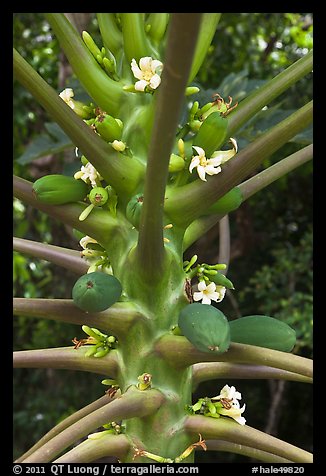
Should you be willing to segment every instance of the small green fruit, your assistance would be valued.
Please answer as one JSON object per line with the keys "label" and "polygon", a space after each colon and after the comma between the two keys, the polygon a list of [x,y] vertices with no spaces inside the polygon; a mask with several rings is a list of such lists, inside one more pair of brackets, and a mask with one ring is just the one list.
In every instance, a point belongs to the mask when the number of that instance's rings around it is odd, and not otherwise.
{"label": "small green fruit", "polygon": [[289,325],[282,321],[268,316],[260,315],[253,315],[239,318],[230,322],[231,341],[234,342],[246,344],[268,348],[285,352],[291,352],[296,342],[296,333]]}
{"label": "small green fruit", "polygon": [[86,197],[89,188],[86,183],[81,180],[77,180],[72,177],[56,174],[42,177],[34,182],[33,187],[33,192],[38,200],[44,203],[52,205],[61,205],[74,202],[81,201]]}
{"label": "small green fruit", "polygon": [[129,221],[137,228],[139,227],[141,211],[142,211],[143,201],[143,194],[138,194],[131,198],[131,199],[128,203],[126,209],[126,216]]}
{"label": "small green fruit", "polygon": [[214,353],[218,354],[226,352],[228,350],[230,343],[230,328],[228,320],[221,311],[212,306],[198,303],[192,303],[183,308],[179,315],[178,325],[186,338],[199,350],[203,352]]}
{"label": "small green fruit", "polygon": [[87,312],[100,312],[105,310],[112,306],[120,297],[122,292],[122,287],[120,281],[114,276],[99,272],[93,272],[81,276],[76,282],[72,290],[72,298],[77,307]]}
{"label": "small green fruit", "polygon": [[104,205],[107,201],[109,197],[108,192],[105,188],[101,187],[94,187],[89,194],[89,199],[91,203],[95,206],[100,206]]}

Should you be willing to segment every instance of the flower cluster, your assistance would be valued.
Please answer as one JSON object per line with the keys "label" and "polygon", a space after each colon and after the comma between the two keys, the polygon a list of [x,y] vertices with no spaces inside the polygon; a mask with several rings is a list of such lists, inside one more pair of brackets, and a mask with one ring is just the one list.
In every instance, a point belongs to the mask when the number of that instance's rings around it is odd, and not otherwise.
{"label": "flower cluster", "polygon": [[97,187],[103,179],[99,173],[92,164],[88,162],[86,165],[82,165],[80,171],[78,171],[73,175],[76,180],[80,179],[84,181],[85,183],[89,184],[93,187]]}
{"label": "flower cluster", "polygon": [[84,345],[89,345],[89,347],[85,354],[85,357],[92,357],[99,358],[103,357],[112,349],[116,347],[117,343],[116,337],[107,335],[95,328],[91,328],[87,325],[83,325],[82,329],[89,337],[85,339],[81,339],[79,340],[75,337],[72,341],[75,345],[74,349],[77,349]]}
{"label": "flower cluster", "polygon": [[87,235],[80,240],[80,245],[83,249],[81,256],[88,262],[89,266],[87,273],[90,273],[96,271],[100,271],[104,272],[108,274],[113,274],[111,265],[106,250],[93,238]]}
{"label": "flower cluster", "polygon": [[234,386],[225,385],[222,389],[219,395],[211,398],[205,397],[206,398],[201,398],[193,405],[186,408],[192,414],[200,414],[207,417],[218,418],[221,416],[226,416],[231,418],[238,422],[241,425],[245,425],[246,421],[242,414],[245,410],[246,405],[244,404],[241,408],[239,401],[242,397],[240,392],[236,391]]}
{"label": "flower cluster", "polygon": [[210,305],[212,301],[221,302],[225,296],[227,287],[229,289],[234,289],[233,283],[223,274],[218,271],[221,270],[226,270],[226,264],[221,264],[209,265],[205,263],[197,265],[193,267],[197,260],[197,255],[194,255],[190,261],[184,261],[184,270],[189,281],[194,278],[198,278],[197,290],[192,295],[194,301],[202,301],[202,304],[206,304]]}

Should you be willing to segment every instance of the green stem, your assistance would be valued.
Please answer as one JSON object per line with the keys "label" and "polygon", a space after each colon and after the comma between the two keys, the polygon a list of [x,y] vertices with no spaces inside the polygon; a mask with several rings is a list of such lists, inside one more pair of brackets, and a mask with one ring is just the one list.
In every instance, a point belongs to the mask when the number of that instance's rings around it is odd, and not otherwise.
{"label": "green stem", "polygon": [[[159,277],[161,273],[165,254],[163,242],[163,213],[165,189],[168,176],[168,168],[170,155],[175,139],[175,133],[182,104],[184,100],[184,94],[199,27],[200,14],[187,14],[177,13],[172,15],[165,58],[165,64],[162,75],[162,83],[159,87],[154,122],[149,150],[144,189],[144,200],[139,233],[139,238],[137,250],[140,267],[148,280]],[[188,28],[183,28],[186,21]]]}
{"label": "green stem", "polygon": [[66,347],[43,349],[19,351],[14,352],[13,363],[15,368],[47,368],[71,370],[80,370],[80,371],[96,373],[114,378],[117,372],[118,367],[116,351],[111,350],[106,356],[100,358],[88,357],[84,355],[88,348],[87,346],[76,349],[72,347]]}
{"label": "green stem", "polygon": [[88,326],[94,327],[113,334],[118,338],[127,334],[131,326],[138,320],[144,317],[131,303],[126,302],[116,303],[108,309],[99,313],[87,313],[77,308],[72,300],[68,299],[52,299],[30,298],[14,298],[13,303],[13,311],[14,315],[21,315],[27,317],[32,317],[52,320],[80,325],[87,323]]}
{"label": "green stem", "polygon": [[85,416],[111,402],[115,397],[112,398],[106,394],[90,404],[77,411],[59,423],[54,427],[47,433],[32,447],[14,462],[19,463],[28,457],[46,443],[59,434],[59,433],[78,421]]}
{"label": "green stem", "polygon": [[95,103],[108,113],[114,116],[118,113],[121,105],[127,96],[122,87],[122,84],[111,79],[100,66],[95,59],[82,40],[79,34],[63,13],[46,13],[45,15],[51,26],[75,74],[85,89],[93,99]]}
{"label": "green stem", "polygon": [[252,93],[242,101],[240,103],[236,109],[232,111],[228,117],[228,136],[232,137],[241,127],[245,123],[265,106],[292,86],[297,81],[312,71],[313,65],[313,52],[311,51],[268,82]]}
{"label": "green stem", "polygon": [[224,215],[215,215],[205,216],[198,218],[191,223],[186,229],[183,240],[183,251],[185,251],[195,242],[222,219]]}
{"label": "green stem", "polygon": [[48,462],[52,460],[69,446],[78,440],[84,437],[100,426],[109,422],[123,420],[135,417],[143,417],[151,414],[159,408],[163,401],[162,394],[156,390],[140,391],[133,386],[125,394],[100,408],[85,416],[61,432],[23,461],[23,463],[39,463]]}
{"label": "green stem", "polygon": [[[313,158],[313,145],[311,144],[298,151],[252,177],[246,181],[239,184],[238,187],[241,191],[243,196],[243,201],[251,197],[253,194],[258,192],[280,178],[284,175],[294,170],[309,160]],[[201,217],[193,221],[186,230],[184,235],[183,246],[184,251],[190,247],[194,242],[208,231],[224,217],[220,214]]]}
{"label": "green stem", "polygon": [[203,381],[219,379],[276,379],[294,381],[308,383],[312,383],[312,378],[307,377],[296,373],[263,365],[238,364],[226,362],[203,362],[192,365],[193,374],[192,375],[194,388]]}
{"label": "green stem", "polygon": [[258,192],[272,183],[281,177],[307,162],[313,158],[313,144],[311,144],[294,153],[245,181],[238,185],[242,193],[244,201],[249,198],[254,194]]}
{"label": "green stem", "polygon": [[107,211],[98,208],[94,209],[87,219],[83,221],[79,221],[79,216],[87,204],[80,202],[57,206],[45,204],[37,200],[32,190],[32,183],[24,179],[18,177],[14,177],[14,186],[13,184],[14,195],[21,200],[57,219],[81,231],[95,239],[105,247],[111,240],[112,235],[118,229],[119,221],[111,216]]}
{"label": "green stem", "polygon": [[232,188],[240,183],[245,177],[259,166],[266,158],[279,149],[290,139],[300,131],[307,127],[312,120],[312,101],[294,113],[266,132],[240,152],[232,159],[224,165],[221,173],[215,176],[210,178],[205,182],[198,179],[193,182],[178,188],[170,189],[166,202],[165,209],[166,213],[178,224],[189,224],[194,220],[204,213],[206,209],[220,198]]}
{"label": "green stem", "polygon": [[86,273],[89,267],[86,261],[81,257],[80,252],[74,250],[61,247],[33,241],[14,237],[13,242],[13,249],[18,252],[30,255],[53,263],[71,271],[79,275],[82,275]]}
{"label": "green stem", "polygon": [[205,442],[209,451],[227,452],[234,453],[246,456],[252,459],[262,461],[268,463],[291,463],[292,461],[286,458],[281,457],[270,452],[264,451],[248,446],[231,442],[220,440],[206,440]]}
{"label": "green stem", "polygon": [[200,68],[207,54],[207,51],[212,41],[218,25],[221,15],[221,13],[203,13],[202,15],[201,24],[196,47],[193,59],[188,82],[189,83],[194,79]]}
{"label": "green stem", "polygon": [[120,460],[124,458],[130,449],[130,443],[127,437],[124,434],[116,435],[107,434],[96,440],[88,439],[84,441],[52,462],[57,463],[90,463],[104,457],[112,456],[117,458]]}
{"label": "green stem", "polygon": [[226,264],[227,268],[225,270],[221,270],[221,274],[227,274],[227,270],[229,265],[230,257],[230,234],[229,219],[227,214],[219,221],[219,245],[218,262]]}
{"label": "green stem", "polygon": [[156,352],[173,365],[182,368],[188,365],[200,362],[228,362],[248,364],[265,365],[285,370],[309,377],[312,377],[313,368],[312,367],[312,360],[296,355],[262,347],[236,343],[231,343],[228,351],[219,355],[202,352],[196,349],[185,337],[181,336],[165,335],[158,340],[155,346]]}
{"label": "green stem", "polygon": [[115,55],[121,51],[123,41],[122,40],[122,35],[120,31],[114,18],[114,13],[97,13],[97,18],[101,35],[105,48],[112,52]]}
{"label": "green stem", "polygon": [[75,113],[59,96],[57,92],[43,80],[41,76],[28,64],[16,50],[14,50],[14,74],[18,81],[24,86],[47,111],[55,120],[87,158],[94,166],[108,183],[113,186],[117,193],[121,195],[126,193],[131,194],[137,186],[143,172],[143,167],[139,162],[116,151],[107,143],[102,139],[87,125]]}
{"label": "green stem", "polygon": [[144,15],[141,13],[121,13],[121,20],[124,50],[129,64],[133,58],[138,62],[141,57],[152,56],[156,59],[154,50],[153,49],[145,32]]}
{"label": "green stem", "polygon": [[249,446],[291,460],[289,461],[304,463],[312,463],[312,454],[304,450],[256,429],[246,425],[243,426],[227,418],[222,417],[218,419],[196,415],[187,417],[184,424],[184,430],[196,436],[199,432],[204,439],[220,439],[243,445]]}

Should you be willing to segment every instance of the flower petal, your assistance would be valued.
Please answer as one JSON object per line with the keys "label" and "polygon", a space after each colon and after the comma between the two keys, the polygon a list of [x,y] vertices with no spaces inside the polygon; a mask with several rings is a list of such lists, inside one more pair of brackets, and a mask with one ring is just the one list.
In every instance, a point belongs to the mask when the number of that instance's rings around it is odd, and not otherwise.
{"label": "flower petal", "polygon": [[161,72],[163,67],[163,63],[161,61],[157,60],[152,60],[151,65],[151,69],[153,73],[156,73],[156,70],[159,69],[159,73]]}
{"label": "flower petal", "polygon": [[201,180],[208,182],[207,181],[205,178],[205,167],[204,167],[200,165],[198,165],[197,170],[199,176]]}
{"label": "flower petal", "polygon": [[206,284],[204,281],[200,281],[198,284],[198,287],[199,291],[205,291],[207,289]]}
{"label": "flower petal", "polygon": [[219,302],[218,300],[219,296],[218,293],[214,292],[210,292],[212,293],[207,293],[207,295],[209,298],[209,299],[214,301]]}
{"label": "flower petal", "polygon": [[211,282],[207,287],[206,285],[206,290],[209,292],[214,292],[216,289],[216,284],[213,282]]}
{"label": "flower petal", "polygon": [[144,72],[151,71],[151,64],[153,60],[151,59],[153,58],[146,56],[148,57],[144,57],[140,58],[139,63],[140,69]]}
{"label": "flower petal", "polygon": [[216,289],[216,291],[219,297],[218,296],[218,301],[216,302],[220,302],[224,299],[226,291],[226,288],[222,286],[217,286]]}
{"label": "flower petal", "polygon": [[136,92],[137,91],[144,91],[146,86],[148,85],[148,82],[145,80],[141,79],[141,80],[136,82],[134,87],[135,87]]}
{"label": "flower petal", "polygon": [[200,165],[200,160],[198,156],[195,156],[191,161],[189,168],[189,171],[192,172],[193,168],[198,167],[199,163]]}
{"label": "flower petal", "polygon": [[161,82],[161,78],[158,74],[154,74],[152,78],[150,79],[149,86],[152,88],[150,89],[155,89],[159,86]]}
{"label": "flower petal", "polygon": [[213,155],[211,158],[207,160],[207,162],[209,165],[213,165],[215,167],[219,166],[221,163],[221,159],[218,157],[214,158]]}
{"label": "flower petal", "polygon": [[200,157],[205,157],[205,153],[204,149],[200,148],[202,147],[196,146],[192,146],[192,148],[196,150],[196,151]]}
{"label": "flower petal", "polygon": [[143,77],[143,72],[142,72],[137,64],[136,60],[133,58],[131,62],[131,69],[136,79],[142,79]]}
{"label": "flower petal", "polygon": [[221,167],[219,167],[215,168],[215,167],[211,165],[207,165],[205,168],[205,172],[209,175],[215,175],[221,172]]}
{"label": "flower petal", "polygon": [[206,304],[209,305],[211,304],[211,300],[208,296],[204,294],[202,300],[202,304]]}
{"label": "flower petal", "polygon": [[230,138],[230,142],[232,143],[233,147],[234,148],[236,153],[238,152],[238,148],[236,140],[234,138]]}
{"label": "flower petal", "polygon": [[203,296],[203,293],[201,292],[194,292],[193,297],[194,301],[198,301],[202,300]]}

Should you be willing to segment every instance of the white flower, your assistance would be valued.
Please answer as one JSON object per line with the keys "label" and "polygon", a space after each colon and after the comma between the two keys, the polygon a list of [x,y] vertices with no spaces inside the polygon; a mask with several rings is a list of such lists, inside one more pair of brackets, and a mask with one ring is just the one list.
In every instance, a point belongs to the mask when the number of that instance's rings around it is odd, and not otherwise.
{"label": "white flower", "polygon": [[229,138],[233,145],[233,149],[225,151],[216,151],[212,154],[211,158],[207,159],[205,153],[204,149],[198,146],[193,146],[198,155],[193,156],[188,170],[192,173],[193,168],[197,168],[197,172],[201,180],[206,181],[205,175],[215,175],[221,172],[221,168],[220,165],[222,165],[236,154],[238,149],[235,139]]}
{"label": "white flower", "polygon": [[229,387],[228,385],[225,385],[222,389],[219,395],[212,398],[212,400],[218,400],[222,398],[224,398],[232,400],[241,400],[242,397],[240,392],[236,391],[235,387],[233,386]]}
{"label": "white flower", "polygon": [[193,168],[197,168],[197,172],[201,180],[206,181],[205,174],[212,175],[218,174],[221,170],[220,163],[221,165],[221,161],[219,158],[207,159],[205,155],[205,151],[201,147],[197,146],[193,146],[193,149],[195,149],[198,155],[193,156],[188,170],[192,173]]}
{"label": "white flower", "polygon": [[88,244],[91,243],[99,243],[94,239],[92,238],[87,235],[80,240],[80,246],[84,249],[86,249]]}
{"label": "white flower", "polygon": [[87,163],[86,165],[81,167],[81,170],[75,173],[74,176],[75,179],[80,179],[82,180],[86,183],[90,182],[93,187],[97,187],[98,185],[97,181],[103,180],[103,177],[99,174],[95,168],[91,163]]}
{"label": "white flower", "polygon": [[240,424],[245,426],[246,419],[240,415],[245,411],[245,403],[241,408],[238,400],[242,400],[242,396],[240,392],[236,391],[235,387],[231,386],[225,385],[222,389],[219,395],[211,398],[211,400],[220,400],[224,408],[219,409],[218,412],[222,415],[227,416],[232,418]]}
{"label": "white flower", "polygon": [[[217,287],[215,283],[209,283],[209,285],[206,285],[205,281],[200,281],[198,285],[198,288],[199,292],[194,292],[194,301],[198,301],[202,300],[202,304],[211,304],[211,300],[218,302],[219,302],[224,298],[225,292],[225,288],[222,286],[218,286]],[[218,289],[221,288],[223,289]]]}
{"label": "white flower", "polygon": [[245,409],[246,405],[244,404],[240,409],[240,405],[238,401],[239,400],[234,400],[231,405],[232,405],[231,408],[223,408],[218,411],[222,415],[227,416],[232,418],[240,424],[245,426],[246,420],[246,419],[240,415],[245,411]]}
{"label": "white flower", "polygon": [[76,108],[75,107],[74,101],[70,98],[74,97],[74,92],[72,88],[67,88],[63,90],[59,95],[70,108],[72,109]]}
{"label": "white flower", "polygon": [[156,88],[161,84],[161,79],[160,75],[162,70],[163,64],[160,60],[154,60],[150,57],[142,57],[139,61],[139,67],[137,64],[136,60],[133,58],[131,62],[131,68],[135,78],[139,80],[135,84],[135,91],[144,91],[147,86],[152,90],[158,89]]}

